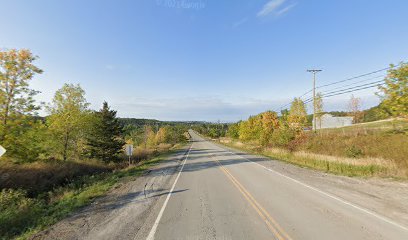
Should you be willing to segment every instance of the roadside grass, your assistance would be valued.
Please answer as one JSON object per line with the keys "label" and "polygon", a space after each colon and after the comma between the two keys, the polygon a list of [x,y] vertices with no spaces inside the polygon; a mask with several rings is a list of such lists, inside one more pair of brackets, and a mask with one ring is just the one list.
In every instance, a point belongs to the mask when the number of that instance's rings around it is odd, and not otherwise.
{"label": "roadside grass", "polygon": [[262,155],[275,159],[295,164],[299,166],[311,168],[326,172],[347,176],[378,177],[388,177],[400,179],[408,179],[408,120],[400,119],[389,119],[380,121],[358,124],[346,127],[329,129],[318,130],[317,133],[311,132],[306,132],[298,141],[294,141],[282,146],[272,142],[267,146],[262,147],[257,143],[243,143],[238,140],[232,140],[228,138],[218,140],[222,143],[232,147]]}
{"label": "roadside grass", "polygon": [[[0,161],[0,189],[21,189],[26,191],[28,197],[36,197],[41,194],[71,183],[73,180],[78,179],[83,176],[96,175],[111,172],[117,169],[127,168],[128,164],[128,158],[123,155],[121,163],[105,163],[97,160],[87,159],[83,161],[76,161],[72,160],[64,161],[54,159],[42,160],[38,160],[34,162],[16,162],[4,160]],[[168,152],[172,149],[178,147],[170,144],[161,144],[154,148],[135,147],[132,158],[133,165]]]}
{"label": "roadside grass", "polygon": [[380,165],[392,170],[391,175],[402,176],[408,176],[408,134],[403,132],[402,133],[386,132],[378,132],[375,134],[341,135],[333,133],[320,135],[321,134],[310,135],[306,141],[298,146],[297,150],[309,153],[346,158],[353,158],[355,163],[364,162],[362,163],[371,162],[374,164]]}
{"label": "roadside grass", "polygon": [[65,217],[74,211],[88,204],[97,197],[103,196],[120,182],[134,180],[148,168],[166,158],[170,154],[177,150],[173,149],[166,152],[152,159],[142,162],[138,165],[118,170],[92,175],[83,176],[76,179],[67,185],[59,187],[39,195],[34,198],[27,197],[27,191],[19,189],[3,189],[0,193],[0,239],[25,239],[53,224]]}
{"label": "roadside grass", "polygon": [[88,160],[81,162],[77,161],[43,160],[29,163],[16,163],[4,161],[0,162],[0,175],[1,179],[0,184],[0,189],[21,189],[26,191],[29,197],[35,197],[40,194],[51,190],[57,187],[65,185],[69,183],[74,179],[89,175],[94,175],[107,172],[112,172],[116,166],[105,164],[101,162]]}
{"label": "roadside grass", "polygon": [[381,165],[381,160],[377,159],[372,161],[371,159],[358,159],[358,160],[351,158],[328,156],[303,152],[291,152],[287,150],[278,148],[260,148],[256,146],[239,142],[240,141],[224,141],[220,141],[221,144],[247,152],[264,156],[272,159],[290,163],[299,166],[319,170],[328,173],[353,177],[370,177],[374,176],[383,177],[390,177],[394,169],[390,169],[386,166]]}

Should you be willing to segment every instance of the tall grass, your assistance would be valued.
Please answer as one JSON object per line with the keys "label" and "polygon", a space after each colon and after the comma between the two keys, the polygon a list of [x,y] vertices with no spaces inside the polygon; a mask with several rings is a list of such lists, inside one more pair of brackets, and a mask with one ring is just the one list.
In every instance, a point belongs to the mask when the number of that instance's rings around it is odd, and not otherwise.
{"label": "tall grass", "polygon": [[77,209],[88,204],[95,198],[103,195],[110,189],[120,181],[130,180],[135,178],[152,165],[165,158],[172,151],[168,151],[152,159],[133,166],[111,172],[104,172],[92,175],[87,175],[73,179],[69,184],[64,185],[55,188],[31,198],[26,190],[18,189],[3,189],[0,193],[0,239],[25,239],[33,234],[58,221]]}
{"label": "tall grass", "polygon": [[317,133],[311,132],[305,132],[292,141],[290,141],[286,144],[281,144],[273,139],[265,146],[261,146],[256,142],[247,142],[243,143],[236,140],[232,141],[228,138],[220,139],[221,143],[258,153],[270,157],[302,166],[342,175],[355,176],[372,176],[408,178],[408,120],[400,119],[391,119],[382,121],[353,125],[348,127],[318,130]]}
{"label": "tall grass", "polygon": [[387,160],[375,158],[352,158],[331,156],[319,154],[310,153],[302,151],[294,152],[280,148],[261,148],[254,145],[247,144],[237,141],[227,141],[225,140],[220,142],[227,146],[272,158],[273,159],[286,162],[300,166],[318,170],[329,173],[348,176],[373,177],[373,176],[384,177],[406,177],[406,172],[398,169],[396,165]]}

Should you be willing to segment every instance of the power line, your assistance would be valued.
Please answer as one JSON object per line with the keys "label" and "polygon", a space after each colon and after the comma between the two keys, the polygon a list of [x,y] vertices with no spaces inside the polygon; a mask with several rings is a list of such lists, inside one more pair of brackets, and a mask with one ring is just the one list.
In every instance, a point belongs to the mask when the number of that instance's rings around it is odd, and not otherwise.
{"label": "power line", "polygon": [[349,84],[333,88],[332,88],[328,90],[323,91],[320,93],[323,93],[334,90],[339,89],[346,87],[355,85],[356,84],[364,82],[375,79],[380,78],[386,77],[386,75],[380,75],[370,78],[359,81]]}
{"label": "power line", "polygon": [[373,82],[360,85],[348,88],[341,89],[339,90],[329,92],[325,92],[325,94],[323,94],[323,96],[338,92],[341,92],[347,90],[351,90],[357,88],[366,86],[371,85],[373,84],[378,85],[378,83],[384,82],[384,80],[380,80],[380,81]]}
{"label": "power line", "polygon": [[[363,74],[353,77],[338,81],[326,84],[319,86],[316,87],[316,89],[324,88],[330,86],[353,80],[367,76],[377,73],[381,72],[397,67],[406,62],[402,62],[398,64],[397,64],[392,67],[388,67],[377,70],[367,73]],[[325,92],[337,89],[340,89],[344,87],[351,86],[355,84],[363,82],[382,77],[384,77],[387,75],[379,75],[381,76],[376,76],[372,78],[361,80],[363,81],[358,81],[350,84],[338,87],[337,87],[324,91]],[[300,96],[299,98],[301,98],[307,95],[312,92],[313,92],[313,88],[312,88]],[[306,103],[308,103],[313,100],[313,97],[310,97],[303,101]],[[282,109],[288,106],[292,103],[289,103],[284,105],[277,109]],[[357,87],[359,86],[354,86]],[[345,90],[347,89],[342,89]]]}
{"label": "power line", "polygon": [[[367,73],[363,74],[353,77],[338,81],[334,82],[319,86],[315,87],[317,88],[315,89],[322,88],[333,85],[349,81],[360,78],[366,76],[372,75],[372,74],[380,72],[391,69],[391,67],[386,67],[388,68],[385,68],[377,70]],[[306,95],[312,92],[314,90],[312,89],[309,90],[300,96],[300,98],[301,98]],[[400,65],[401,64],[398,64],[393,67],[396,67]],[[365,79],[367,80],[362,80],[365,81],[370,79]],[[383,75],[384,77],[387,75]],[[354,83],[359,83],[357,82],[356,82]],[[378,75],[377,77],[379,77]]]}
{"label": "power line", "polygon": [[353,77],[339,81],[330,83],[316,87],[317,88],[321,88],[334,85],[337,84],[349,81],[360,78],[366,76],[367,76],[380,72],[391,69],[391,67],[386,67],[388,68],[384,68],[379,70],[374,71],[364,74]]}
{"label": "power line", "polygon": [[323,97],[326,98],[330,97],[344,94],[353,92],[357,91],[371,88],[376,87],[377,87],[384,84],[384,83],[382,84],[378,84],[371,86],[361,88],[353,90],[348,91],[335,94],[327,95]]}
{"label": "power line", "polygon": [[[328,94],[322,96],[322,98],[326,98],[330,97],[344,94],[349,93],[366,89],[377,87],[382,85],[386,83],[377,84],[379,83],[373,85],[362,87],[354,88],[347,91],[338,91],[330,93],[326,93]],[[312,99],[305,101],[305,104],[312,102]],[[363,86],[365,85],[360,85]]]}

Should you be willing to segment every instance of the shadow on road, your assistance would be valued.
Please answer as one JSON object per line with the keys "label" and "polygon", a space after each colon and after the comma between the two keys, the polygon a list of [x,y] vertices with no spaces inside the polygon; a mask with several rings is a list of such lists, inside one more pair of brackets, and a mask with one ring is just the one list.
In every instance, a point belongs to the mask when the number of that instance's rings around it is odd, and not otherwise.
{"label": "shadow on road", "polygon": [[[252,156],[242,153],[231,153],[227,151],[211,149],[191,149],[187,162],[185,164],[182,172],[190,172],[199,171],[212,168],[218,168],[219,166],[214,160],[213,158],[222,157],[219,161],[224,165],[232,165],[244,163],[248,162],[249,159],[254,162],[258,162],[269,161],[262,157]],[[166,166],[156,168],[148,173],[154,175],[173,174],[175,170],[177,170],[180,166]],[[245,156],[246,159],[242,158],[236,155]]]}
{"label": "shadow on road", "polygon": [[[72,218],[75,219],[81,218],[85,215],[98,213],[107,212],[114,210],[119,209],[131,203],[135,203],[143,201],[149,198],[156,198],[171,193],[166,189],[158,189],[154,190],[151,190],[131,192],[123,195],[117,195],[111,196],[105,201],[101,201],[105,203],[99,205],[91,207],[92,208],[86,207],[81,212]],[[175,194],[187,191],[190,189],[183,189],[181,190],[174,191],[170,194]]]}

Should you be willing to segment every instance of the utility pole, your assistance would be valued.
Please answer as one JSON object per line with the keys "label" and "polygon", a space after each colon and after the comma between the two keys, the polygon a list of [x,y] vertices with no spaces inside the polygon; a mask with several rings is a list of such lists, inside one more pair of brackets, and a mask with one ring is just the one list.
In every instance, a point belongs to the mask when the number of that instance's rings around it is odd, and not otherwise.
{"label": "utility pole", "polygon": [[316,133],[316,102],[315,104],[316,98],[316,73],[317,73],[323,70],[317,69],[310,69],[306,71],[309,72],[311,72],[313,75],[313,129]]}

